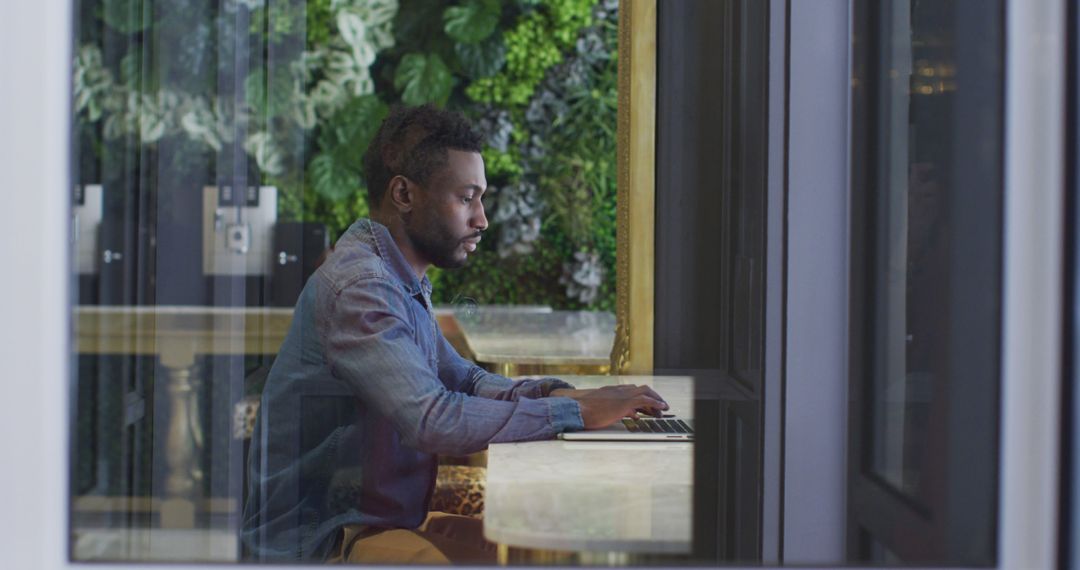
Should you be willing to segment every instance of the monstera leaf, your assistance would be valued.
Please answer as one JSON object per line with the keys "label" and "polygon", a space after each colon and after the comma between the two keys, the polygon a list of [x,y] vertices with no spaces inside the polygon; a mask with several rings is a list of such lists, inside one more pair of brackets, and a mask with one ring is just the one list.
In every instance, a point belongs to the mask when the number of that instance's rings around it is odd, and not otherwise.
{"label": "monstera leaf", "polygon": [[327,153],[320,153],[312,159],[308,169],[308,174],[316,193],[331,201],[344,200],[361,189],[361,180],[358,172],[345,166],[335,159],[334,155]]}
{"label": "monstera leaf", "polygon": [[393,24],[394,34],[398,41],[398,45],[425,46],[426,42],[437,36],[442,35],[443,24],[440,10],[443,4],[443,0],[400,0],[400,5]]}
{"label": "monstera leaf", "polygon": [[318,142],[323,151],[333,154],[336,162],[350,169],[360,170],[362,166],[362,156],[382,121],[388,111],[387,106],[374,95],[367,95],[351,99],[323,125]]}
{"label": "monstera leaf", "polygon": [[500,16],[501,8],[499,0],[466,0],[462,5],[448,8],[444,11],[444,30],[448,36],[459,42],[466,43],[478,43],[489,37],[497,27]]}
{"label": "monstera leaf", "polygon": [[453,85],[453,79],[450,71],[441,58],[436,54],[409,53],[403,57],[395,72],[394,83],[395,88],[402,91],[402,101],[409,105],[419,105],[431,102],[442,104],[448,99]]}
{"label": "monstera leaf", "polygon": [[506,46],[500,34],[495,34],[483,42],[477,44],[463,43],[455,43],[455,52],[464,72],[471,78],[475,79],[492,76],[502,69],[506,61]]}

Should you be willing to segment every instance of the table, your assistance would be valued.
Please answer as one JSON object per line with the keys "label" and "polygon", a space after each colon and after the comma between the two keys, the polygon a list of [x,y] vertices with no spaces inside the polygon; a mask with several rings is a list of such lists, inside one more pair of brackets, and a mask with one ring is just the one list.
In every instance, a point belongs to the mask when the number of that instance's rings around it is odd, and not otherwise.
{"label": "table", "polygon": [[591,311],[538,311],[534,309],[490,308],[481,306],[468,310],[457,310],[454,314],[472,358],[494,372],[507,376],[516,376],[526,374],[602,374],[610,371],[610,356],[614,341],[616,320],[612,313]]}
{"label": "table", "polygon": [[[523,443],[493,444],[489,447],[484,520],[485,537],[499,545],[563,551],[688,554],[692,546],[693,442],[578,442],[555,440]],[[650,384],[667,400],[673,412],[685,417],[693,414],[693,378],[684,377],[632,376],[565,376],[568,381],[583,389],[611,383]]]}
{"label": "table", "polygon": [[166,306],[80,306],[75,308],[73,318],[75,329],[74,348],[79,354],[124,354],[157,356],[166,371],[169,414],[165,448],[165,497],[161,504],[161,526],[171,528],[193,528],[195,515],[194,491],[201,485],[203,474],[195,459],[202,437],[195,398],[199,381],[194,375],[195,355],[276,354],[285,337],[292,320],[293,308]]}
{"label": "table", "polygon": [[[200,382],[194,372],[196,355],[217,355],[276,354],[291,324],[293,308],[168,306],[81,306],[74,309],[75,349],[80,354],[124,354],[157,356],[166,372],[169,418],[166,427],[164,497],[160,504],[161,526],[168,528],[193,528],[196,502],[194,495],[204,476],[195,459],[203,438],[194,400]],[[609,357],[614,337],[615,317],[610,313],[578,311],[553,311],[547,307],[458,307],[453,313],[477,362],[498,368],[494,371],[513,376],[519,373],[558,373],[584,370],[605,373],[609,365]]]}
{"label": "table", "polygon": [[83,529],[77,528],[72,531],[71,553],[73,560],[80,562],[125,562],[129,563],[162,562],[173,562],[234,563],[239,561],[239,541],[237,531],[229,529],[178,529],[144,528],[105,529],[95,528]]}

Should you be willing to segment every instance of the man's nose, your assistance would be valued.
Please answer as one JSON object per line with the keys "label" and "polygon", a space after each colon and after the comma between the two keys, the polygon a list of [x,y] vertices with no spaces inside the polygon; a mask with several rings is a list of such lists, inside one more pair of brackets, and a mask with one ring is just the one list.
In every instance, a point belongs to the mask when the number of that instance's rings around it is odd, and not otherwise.
{"label": "man's nose", "polygon": [[478,212],[473,221],[473,227],[480,231],[486,230],[488,226],[488,221],[485,213],[485,209],[482,203],[479,206]]}

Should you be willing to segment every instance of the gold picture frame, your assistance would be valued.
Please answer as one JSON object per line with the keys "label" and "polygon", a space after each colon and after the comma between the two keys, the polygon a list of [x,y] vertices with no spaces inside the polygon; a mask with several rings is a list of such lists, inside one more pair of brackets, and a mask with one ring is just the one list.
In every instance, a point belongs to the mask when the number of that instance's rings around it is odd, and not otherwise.
{"label": "gold picture frame", "polygon": [[622,0],[619,13],[618,66],[617,180],[616,333],[611,358],[611,371],[616,374],[649,374],[653,367],[655,236],[654,206],[655,198],[656,33],[657,0]]}

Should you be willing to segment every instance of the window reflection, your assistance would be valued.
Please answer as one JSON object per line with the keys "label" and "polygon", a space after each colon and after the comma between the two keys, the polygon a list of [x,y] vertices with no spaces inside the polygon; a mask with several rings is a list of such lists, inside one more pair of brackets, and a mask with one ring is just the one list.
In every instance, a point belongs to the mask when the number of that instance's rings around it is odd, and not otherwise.
{"label": "window reflection", "polygon": [[[416,525],[401,518],[403,506],[443,500],[441,483],[475,485],[483,470],[482,438],[469,428],[458,434],[471,445],[441,449],[380,479],[370,464],[359,477],[348,463],[311,475],[309,459],[341,443],[383,440],[426,424],[435,412],[401,424],[378,423],[356,392],[311,381],[294,393],[276,379],[291,361],[278,352],[294,336],[311,333],[313,315],[294,310],[311,275],[344,263],[341,246],[357,220],[379,219],[364,152],[395,105],[431,105],[461,112],[485,143],[464,150],[483,158],[483,173],[456,205],[473,204],[453,228],[426,214],[411,219],[411,243],[440,266],[408,284],[420,286],[406,299],[411,330],[423,329],[417,361],[437,368],[469,352],[468,331],[456,321],[462,307],[479,305],[475,314],[504,317],[518,307],[541,308],[550,316],[532,320],[528,342],[542,354],[492,354],[483,366],[504,374],[606,373],[614,329],[616,55],[619,7],[617,0],[531,1],[293,0],[96,0],[77,3],[73,67],[75,184],[73,195],[76,377],[72,474],[73,556],[79,560],[237,560],[326,559],[346,540],[337,521],[318,539],[306,534],[314,512],[324,519],[360,510],[386,524]],[[410,153],[390,171],[420,185],[429,183],[409,140]],[[547,380],[514,384],[544,408],[555,406],[541,396],[559,384]],[[518,431],[501,439],[533,439],[566,428],[548,412],[549,433]],[[368,245],[389,239],[385,225],[368,222]],[[269,494],[288,503],[296,512],[264,509]],[[393,455],[380,448],[355,461],[379,463]],[[284,470],[303,463],[302,475],[280,485]],[[388,489],[409,480],[420,481],[409,493]],[[293,460],[274,464],[280,449],[294,449]],[[284,528],[286,547],[267,549]],[[463,268],[447,271],[462,255],[473,258]],[[449,236],[453,252],[438,248]],[[482,373],[469,365],[469,382]],[[458,509],[483,508],[466,500]]]}
{"label": "window reflection", "polygon": [[909,494],[917,494],[924,459],[925,443],[932,421],[929,402],[933,397],[934,386],[947,380],[941,375],[949,352],[948,332],[949,242],[947,194],[951,187],[955,74],[955,49],[950,22],[953,3],[895,2],[882,9],[883,18],[889,23],[891,43],[884,44],[881,119],[889,136],[881,157],[880,187],[885,189],[879,206],[880,230],[881,311],[888,316],[888,328],[879,348],[875,442],[874,469],[886,479]]}
{"label": "window reflection", "polygon": [[855,269],[856,287],[866,302],[852,302],[858,324],[852,335],[854,400],[848,553],[853,559],[877,562],[989,564],[993,561],[997,506],[997,428],[1000,318],[1002,97],[1002,10],[999,4],[965,0],[940,1],[899,0],[885,3],[859,3],[857,14],[862,40],[857,51],[869,84],[855,87],[858,110],[855,143],[855,226],[854,244],[868,244]]}

